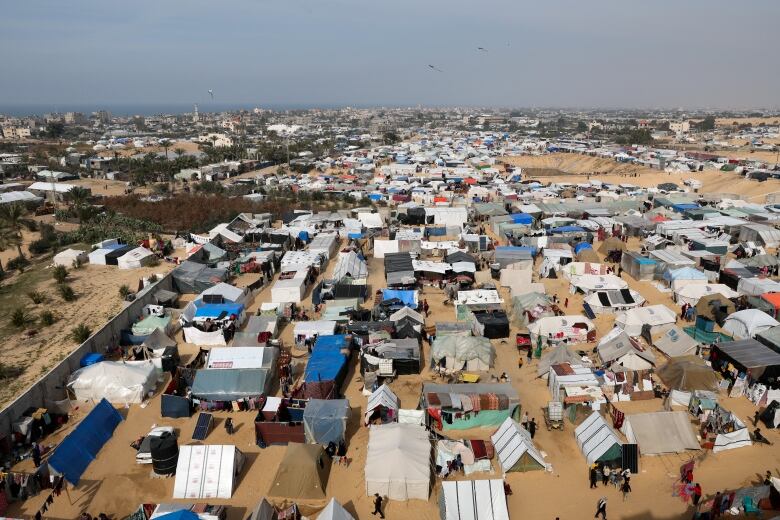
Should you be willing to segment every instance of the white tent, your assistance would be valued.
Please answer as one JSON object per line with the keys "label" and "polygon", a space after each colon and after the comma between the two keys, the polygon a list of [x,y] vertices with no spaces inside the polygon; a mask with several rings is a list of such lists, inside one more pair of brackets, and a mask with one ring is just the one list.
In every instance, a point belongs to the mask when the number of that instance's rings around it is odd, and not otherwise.
{"label": "white tent", "polygon": [[205,369],[249,369],[272,368],[278,355],[278,349],[271,347],[215,347],[210,349],[207,359]]}
{"label": "white tent", "polygon": [[713,448],[713,452],[716,453],[727,450],[750,446],[752,445],[752,443],[748,429],[743,426],[743,427],[728,433],[721,433],[716,436],[715,442]]}
{"label": "white tent", "polygon": [[615,323],[625,330],[631,336],[638,336],[641,334],[643,325],[650,325],[651,329],[651,333],[658,332],[665,326],[675,324],[677,316],[674,312],[664,305],[660,304],[630,309],[617,315]]}
{"label": "white tent", "polygon": [[76,261],[83,263],[87,262],[89,259],[89,255],[83,250],[67,249],[53,256],[53,262],[55,266],[64,266],[70,269]]}
{"label": "white tent", "polygon": [[612,429],[598,412],[594,411],[591,415],[575,428],[575,436],[578,446],[585,457],[589,465],[599,460],[612,460],[618,457],[622,446],[616,432]]}
{"label": "white tent", "polygon": [[377,493],[390,499],[403,501],[411,499],[428,500],[431,475],[431,445],[427,431],[423,427],[411,424],[392,423],[370,427],[365,470],[366,496],[372,496]]}
{"label": "white tent", "polygon": [[231,499],[235,483],[235,478],[241,471],[244,461],[244,455],[234,445],[184,445],[179,447],[179,452],[173,494],[173,498],[180,499],[210,499],[214,498]]}
{"label": "white tent", "polygon": [[461,370],[478,371],[488,371],[494,364],[496,355],[495,350],[489,339],[482,337],[448,335],[444,336],[440,335],[432,342],[431,351],[432,365],[441,367],[450,373]]}
{"label": "white tent", "polygon": [[294,328],[293,337],[297,343],[300,340],[311,338],[315,336],[325,336],[334,335],[337,324],[337,321],[319,320],[315,320],[313,321],[297,321]]}
{"label": "white tent", "polygon": [[606,290],[619,290],[629,288],[626,281],[612,274],[598,275],[584,274],[582,275],[574,275],[570,277],[571,286],[582,291],[583,293],[588,294],[595,291]]}
{"label": "white tent", "polygon": [[594,330],[595,326],[591,320],[582,315],[568,315],[566,316],[549,316],[543,317],[532,323],[528,327],[529,332],[536,337],[540,337],[547,339],[551,333],[554,338],[584,341],[588,331]]}
{"label": "white tent", "polygon": [[400,400],[390,389],[386,384],[383,384],[368,397],[368,399],[365,416],[365,422],[367,423],[374,410],[381,407],[398,411],[400,404]]}
{"label": "white tent", "polygon": [[764,312],[757,309],[745,309],[731,314],[725,320],[722,328],[726,333],[731,335],[737,340],[751,338],[757,334],[780,324],[780,323]]}
{"label": "white tent", "polygon": [[[491,441],[495,448],[501,466],[504,473],[517,469],[522,471],[535,462],[543,468],[546,465],[543,457],[534,444],[529,433],[510,417],[508,417],[491,437]],[[526,462],[520,463],[526,468],[516,468],[516,466],[525,456]]]}
{"label": "white tent", "polygon": [[676,295],[678,303],[686,303],[695,306],[702,297],[714,294],[719,294],[727,298],[735,298],[739,296],[738,292],[734,291],[724,284],[702,284],[698,285],[686,285],[677,291]]}
{"label": "white tent", "polygon": [[221,282],[205,290],[200,294],[199,299],[203,300],[204,296],[217,295],[221,296],[225,302],[240,303],[244,303],[246,298],[246,292],[243,290],[232,285],[222,282]]}
{"label": "white tent", "polygon": [[271,301],[275,303],[299,303],[304,297],[306,289],[306,279],[309,272],[301,270],[295,273],[294,277],[285,279],[278,279],[271,288]]}
{"label": "white tent", "polygon": [[694,355],[698,342],[677,326],[672,326],[659,337],[653,339],[653,345],[663,353],[670,357],[677,357]]}
{"label": "white tent", "polygon": [[584,300],[595,314],[620,312],[643,305],[646,300],[640,293],[632,289],[624,289],[620,290],[598,290],[585,297]]}
{"label": "white tent", "polygon": [[355,520],[353,516],[333,497],[327,505],[320,513],[317,518],[317,520]]}
{"label": "white tent", "polygon": [[509,516],[503,481],[499,479],[492,479],[488,480],[460,481],[442,481],[442,494],[440,498],[443,513],[442,520],[509,520]]}
{"label": "white tent", "polygon": [[350,251],[346,253],[340,253],[338,257],[338,263],[333,273],[333,279],[340,280],[347,276],[348,276],[354,279],[363,279],[368,277],[368,269],[366,261],[360,258],[357,253],[353,251]]}
{"label": "white tent", "polygon": [[89,263],[95,265],[107,265],[106,256],[114,250],[114,248],[99,248],[92,251],[88,254]]}
{"label": "white tent", "polygon": [[687,412],[679,411],[669,411],[627,415],[621,429],[629,442],[638,444],[641,453],[647,455],[684,452],[688,450],[699,450],[700,446],[692,428]]}
{"label": "white tent", "polygon": [[152,251],[143,247],[138,247],[129,251],[117,259],[117,265],[119,269],[134,269],[149,265],[153,262],[155,255]]}
{"label": "white tent", "polygon": [[77,400],[99,400],[104,398],[113,403],[141,403],[149,392],[155,389],[158,377],[154,364],[150,361],[135,361],[125,362],[104,361],[81,368],[72,374],[67,385],[74,393]]}
{"label": "white tent", "polygon": [[210,332],[205,332],[193,326],[182,327],[182,330],[185,342],[191,344],[201,346],[227,346],[222,329]]}
{"label": "white tent", "polygon": [[780,292],[780,283],[779,283],[767,278],[743,278],[738,281],[737,290],[741,295],[756,296],[769,292]]}

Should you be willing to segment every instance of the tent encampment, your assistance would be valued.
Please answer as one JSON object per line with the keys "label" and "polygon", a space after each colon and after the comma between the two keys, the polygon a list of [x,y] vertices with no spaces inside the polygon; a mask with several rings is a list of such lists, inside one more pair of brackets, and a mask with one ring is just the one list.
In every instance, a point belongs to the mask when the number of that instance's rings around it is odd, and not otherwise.
{"label": "tent encampment", "polygon": [[493,367],[496,355],[495,350],[489,339],[483,337],[467,336],[438,336],[433,342],[431,349],[432,366],[438,366],[449,372],[453,372],[461,370],[476,371],[486,371]]}
{"label": "tent encampment", "polygon": [[330,470],[330,460],[326,455],[321,445],[309,444],[289,443],[268,491],[268,496],[299,500],[324,500],[327,496],[325,491]]}
{"label": "tent encampment", "polygon": [[441,520],[509,520],[504,484],[501,479],[492,479],[488,480],[452,481],[443,481],[440,502]]}
{"label": "tent encampment", "polygon": [[431,444],[426,429],[419,425],[398,423],[383,424],[370,427],[365,469],[366,496],[372,496],[377,493],[392,500],[404,501],[411,499],[428,500],[431,480]]}
{"label": "tent encampment", "polygon": [[530,433],[524,429],[510,417],[505,420],[495,433],[491,437],[491,441],[496,451],[503,472],[521,472],[544,469],[546,465],[542,455],[533,443]]}
{"label": "tent encampment", "polygon": [[182,499],[210,499],[214,498],[227,499],[232,497],[236,477],[241,471],[245,458],[244,454],[233,445],[184,445],[179,447],[179,452],[173,494],[173,498]]}

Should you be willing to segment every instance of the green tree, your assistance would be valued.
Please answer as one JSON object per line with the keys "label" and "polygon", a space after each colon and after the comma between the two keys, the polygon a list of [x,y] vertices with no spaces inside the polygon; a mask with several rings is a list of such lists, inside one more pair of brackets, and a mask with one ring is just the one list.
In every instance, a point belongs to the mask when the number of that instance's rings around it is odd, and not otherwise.
{"label": "green tree", "polygon": [[[27,225],[25,217],[27,213],[26,209],[22,204],[14,203],[0,206],[0,225],[8,230],[8,238],[12,240],[14,246],[16,246],[19,258],[23,256],[21,247],[22,241],[21,229],[23,225]],[[12,234],[14,237],[10,238]]]}
{"label": "green tree", "polygon": [[64,134],[65,128],[64,124],[61,122],[51,122],[46,125],[44,133],[45,136],[54,139],[60,138]]}
{"label": "green tree", "polygon": [[577,125],[577,131],[580,132],[586,132],[588,129],[588,127],[586,123],[582,121],[579,121]]}
{"label": "green tree", "polygon": [[86,207],[88,206],[90,197],[90,190],[78,186],[73,188],[68,192],[67,197],[76,213],[79,223],[82,223]]}
{"label": "green tree", "polygon": [[711,115],[707,115],[702,121],[697,124],[699,130],[706,131],[715,130],[715,117]]}

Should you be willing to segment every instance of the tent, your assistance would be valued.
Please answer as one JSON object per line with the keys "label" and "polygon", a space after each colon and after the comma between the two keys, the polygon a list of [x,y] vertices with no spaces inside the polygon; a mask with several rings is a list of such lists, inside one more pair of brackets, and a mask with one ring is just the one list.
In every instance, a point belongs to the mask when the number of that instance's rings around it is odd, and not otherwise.
{"label": "tent", "polygon": [[390,423],[397,415],[398,410],[400,406],[400,400],[385,383],[373,392],[368,398],[365,416],[365,424],[369,423],[371,419],[375,414],[379,414],[387,418]]}
{"label": "tent", "polygon": [[117,411],[106,399],[102,399],[62,441],[55,449],[54,453],[50,456],[47,462],[54,470],[63,475],[66,480],[75,486],[92,460],[96,458],[98,453],[103,446],[112,436],[115,429],[123,419]]}
{"label": "tent", "polygon": [[[204,290],[217,284],[224,281],[227,277],[227,271],[223,269],[210,268],[205,265],[190,261],[183,261],[177,268],[172,271],[172,276],[174,289],[183,294],[199,294]],[[89,261],[92,262],[91,256]]]}
{"label": "tent", "polygon": [[432,366],[440,366],[450,373],[461,370],[476,371],[486,371],[493,367],[496,355],[495,350],[489,339],[483,337],[465,336],[456,336],[437,336],[431,347],[431,354]]}
{"label": "tent", "polygon": [[230,368],[228,369],[208,369],[196,371],[192,387],[192,395],[196,398],[209,401],[231,401],[244,398],[255,397],[267,393],[275,372],[268,368]]}
{"label": "tent", "polygon": [[303,417],[303,423],[306,441],[310,443],[326,446],[332,441],[337,445],[345,439],[347,424],[351,411],[348,400],[344,399],[323,400],[319,399],[310,399],[304,410]]}
{"label": "tent", "polygon": [[598,290],[587,296],[584,301],[595,314],[623,311],[632,308],[639,307],[645,303],[645,298],[638,292],[632,289],[627,288],[620,290]]}
{"label": "tent", "polygon": [[353,516],[334,498],[331,498],[326,507],[322,510],[316,520],[355,520]]}
{"label": "tent", "polygon": [[742,341],[720,342],[715,347],[721,360],[732,362],[740,372],[747,373],[752,380],[762,380],[774,378],[780,375],[780,354],[754,339],[747,339]]}
{"label": "tent", "polygon": [[151,334],[146,337],[143,343],[143,346],[154,351],[163,351],[167,348],[172,347],[176,347],[177,345],[176,341],[167,336],[167,335],[161,328],[156,328]]}
{"label": "tent", "polygon": [[608,333],[602,337],[596,348],[601,361],[606,364],[613,363],[613,370],[617,370],[616,364],[628,370],[648,370],[652,368],[655,363],[655,357],[649,350],[642,348],[640,344],[632,340],[625,331],[618,326],[616,326]]}
{"label": "tent", "polygon": [[772,428],[776,428],[780,427],[780,402],[776,400],[772,400],[772,401],[768,403],[766,408],[761,412],[760,418],[767,427]]}
{"label": "tent", "polygon": [[729,315],[733,314],[736,310],[734,303],[729,299],[719,294],[704,295],[699,299],[695,306],[696,315],[708,319],[721,325]]}
{"label": "tent", "polygon": [[423,325],[425,320],[421,314],[414,310],[408,307],[403,307],[389,316],[389,320],[393,322],[398,322],[404,320],[410,320],[415,323],[419,325]]}
{"label": "tent", "polygon": [[431,480],[431,444],[426,430],[421,426],[410,424],[393,423],[382,425],[377,425],[370,427],[365,469],[366,495],[371,496],[377,493],[390,499],[402,501],[413,499],[428,500]]}
{"label": "tent", "polygon": [[307,397],[313,397],[326,399],[338,395],[347,371],[348,349],[347,336],[343,335],[319,336],[304,370],[304,379],[306,386]]}
{"label": "tent", "polygon": [[721,284],[697,284],[693,285],[686,285],[676,291],[677,303],[687,303],[691,305],[697,306],[699,301],[704,297],[720,296],[722,300],[727,300],[731,298],[737,298],[739,293],[730,289],[727,285]]}
{"label": "tent", "polygon": [[547,339],[567,339],[571,342],[583,342],[587,340],[588,333],[595,330],[595,326],[591,320],[582,315],[568,315],[566,316],[548,316],[540,318],[536,321],[528,325],[529,332],[534,336],[533,341],[540,337]]}
{"label": "tent", "polygon": [[676,357],[689,356],[694,354],[699,343],[677,326],[673,326],[660,335],[653,339],[653,345],[663,353],[672,358]]}
{"label": "tent", "polygon": [[675,270],[667,270],[663,275],[664,280],[670,283],[671,286],[674,291],[679,291],[683,286],[694,284],[707,284],[707,277],[705,273],[692,267],[683,267]]}
{"label": "tent", "polygon": [[728,316],[725,320],[722,327],[723,331],[731,335],[736,339],[753,338],[756,334],[778,325],[780,325],[780,323],[764,312],[757,309],[745,309],[734,313]]}
{"label": "tent", "polygon": [[504,486],[504,482],[498,478],[488,480],[458,481],[443,481],[440,502],[441,520],[509,520],[509,516]]}
{"label": "tent", "polygon": [[70,377],[67,387],[75,394],[75,398],[79,400],[92,400],[105,399],[111,402],[127,404],[134,403],[141,403],[146,397],[149,392],[155,389],[158,377],[154,364],[150,361],[127,361],[123,362],[103,361],[77,370]]}
{"label": "tent", "polygon": [[510,417],[505,420],[495,433],[491,437],[491,441],[496,451],[503,472],[507,473],[511,471],[521,472],[544,469],[546,465],[541,454],[534,444],[529,433]]}
{"label": "tent", "polygon": [[629,442],[638,444],[641,452],[646,455],[651,455],[671,453],[680,453],[690,450],[699,450],[700,446],[690,422],[688,412],[676,411],[627,415],[621,429]]}
{"label": "tent", "polygon": [[392,371],[399,375],[419,374],[421,369],[420,356],[420,344],[418,339],[414,338],[408,338],[404,339],[391,339],[368,345],[363,350],[363,354],[361,357],[361,371],[364,372],[368,369],[375,372],[379,367],[381,360],[388,360],[392,365]]}
{"label": "tent", "polygon": [[602,462],[613,466],[622,464],[622,444],[617,434],[607,423],[603,416],[595,410],[579,425],[575,429],[575,436],[578,446],[585,457],[589,465],[598,462]]}
{"label": "tent", "polygon": [[510,334],[510,329],[509,320],[504,310],[493,310],[491,311],[478,311],[474,312],[474,317],[478,323],[479,335],[489,339],[495,339],[508,338]]}
{"label": "tent", "polygon": [[[117,243],[110,244],[106,244],[92,251],[88,255],[89,263],[95,265],[109,265],[108,255],[115,251],[121,251],[122,253],[130,250],[130,247]],[[116,265],[116,261],[112,259],[113,265]]]}
{"label": "tent", "polygon": [[326,455],[321,445],[289,443],[274,477],[268,495],[274,497],[280,497],[297,500],[324,500],[327,496],[325,490],[330,470],[330,460]]}
{"label": "tent", "polygon": [[570,280],[571,286],[581,291],[587,295],[595,291],[618,291],[627,289],[628,285],[626,281],[612,274],[599,275],[591,274],[584,274],[580,275],[574,275],[570,276]]}
{"label": "tent", "polygon": [[368,277],[368,269],[366,261],[354,251],[348,251],[350,252],[340,254],[338,258],[338,263],[333,273],[333,279],[338,281],[341,280],[345,277],[349,277],[353,279],[364,279]]}
{"label": "tent", "polygon": [[74,264],[74,262],[86,263],[89,259],[88,255],[84,250],[67,249],[53,256],[53,262],[55,266],[64,266],[67,268],[71,268]]}
{"label": "tent", "polygon": [[713,453],[744,447],[751,446],[752,442],[748,429],[743,424],[742,427],[730,432],[718,433],[715,439],[713,449]]}
{"label": "tent", "polygon": [[416,290],[402,290],[382,289],[383,301],[394,299],[398,299],[404,305],[416,309],[418,305],[418,294]]}
{"label": "tent", "polygon": [[677,316],[674,312],[664,305],[660,304],[630,309],[617,315],[615,323],[626,331],[629,336],[640,336],[644,326],[649,324],[651,334],[659,332],[666,326],[675,324]]}
{"label": "tent", "polygon": [[303,300],[306,290],[306,282],[308,275],[308,271],[303,270],[295,272],[293,278],[277,279],[271,289],[271,301],[277,303],[298,303]]}
{"label": "tent", "polygon": [[688,356],[673,358],[667,363],[656,370],[656,374],[664,383],[669,389],[683,391],[705,390],[714,391],[718,390],[720,379],[716,373],[699,358],[694,356]]}
{"label": "tent", "polygon": [[233,445],[184,445],[179,447],[179,454],[173,492],[173,498],[180,499],[231,499],[234,489],[236,476],[241,472],[245,458],[244,454]]}
{"label": "tent", "polygon": [[117,259],[117,265],[119,269],[132,269],[139,268],[150,265],[153,263],[156,256],[153,252],[146,248],[142,247],[138,247],[127,252]]}
{"label": "tent", "polygon": [[200,302],[217,303],[221,304],[228,303],[234,303],[241,304],[245,303],[247,292],[244,290],[224,282],[220,282],[202,291],[198,299]]}
{"label": "tent", "polygon": [[551,365],[568,364],[574,366],[583,364],[582,357],[572,351],[567,344],[561,344],[545,352],[542,356],[537,367],[537,377],[541,377],[545,375],[549,372]]}

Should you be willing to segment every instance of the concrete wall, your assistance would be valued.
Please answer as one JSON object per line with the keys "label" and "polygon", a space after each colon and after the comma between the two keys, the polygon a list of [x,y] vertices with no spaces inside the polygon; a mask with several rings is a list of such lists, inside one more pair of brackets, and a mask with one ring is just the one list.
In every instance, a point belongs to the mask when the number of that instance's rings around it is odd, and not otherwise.
{"label": "concrete wall", "polygon": [[80,367],[80,361],[85,354],[92,352],[105,352],[107,346],[118,344],[120,338],[121,330],[130,328],[133,322],[139,317],[144,306],[153,302],[154,294],[157,289],[173,291],[172,271],[152,286],[146,288],[138,294],[136,299],[103,327],[97,331],[88,339],[0,412],[0,439],[12,433],[12,424],[21,417],[28,408],[33,407],[39,408],[46,407],[46,401],[62,400],[66,397],[65,385],[71,374]]}

